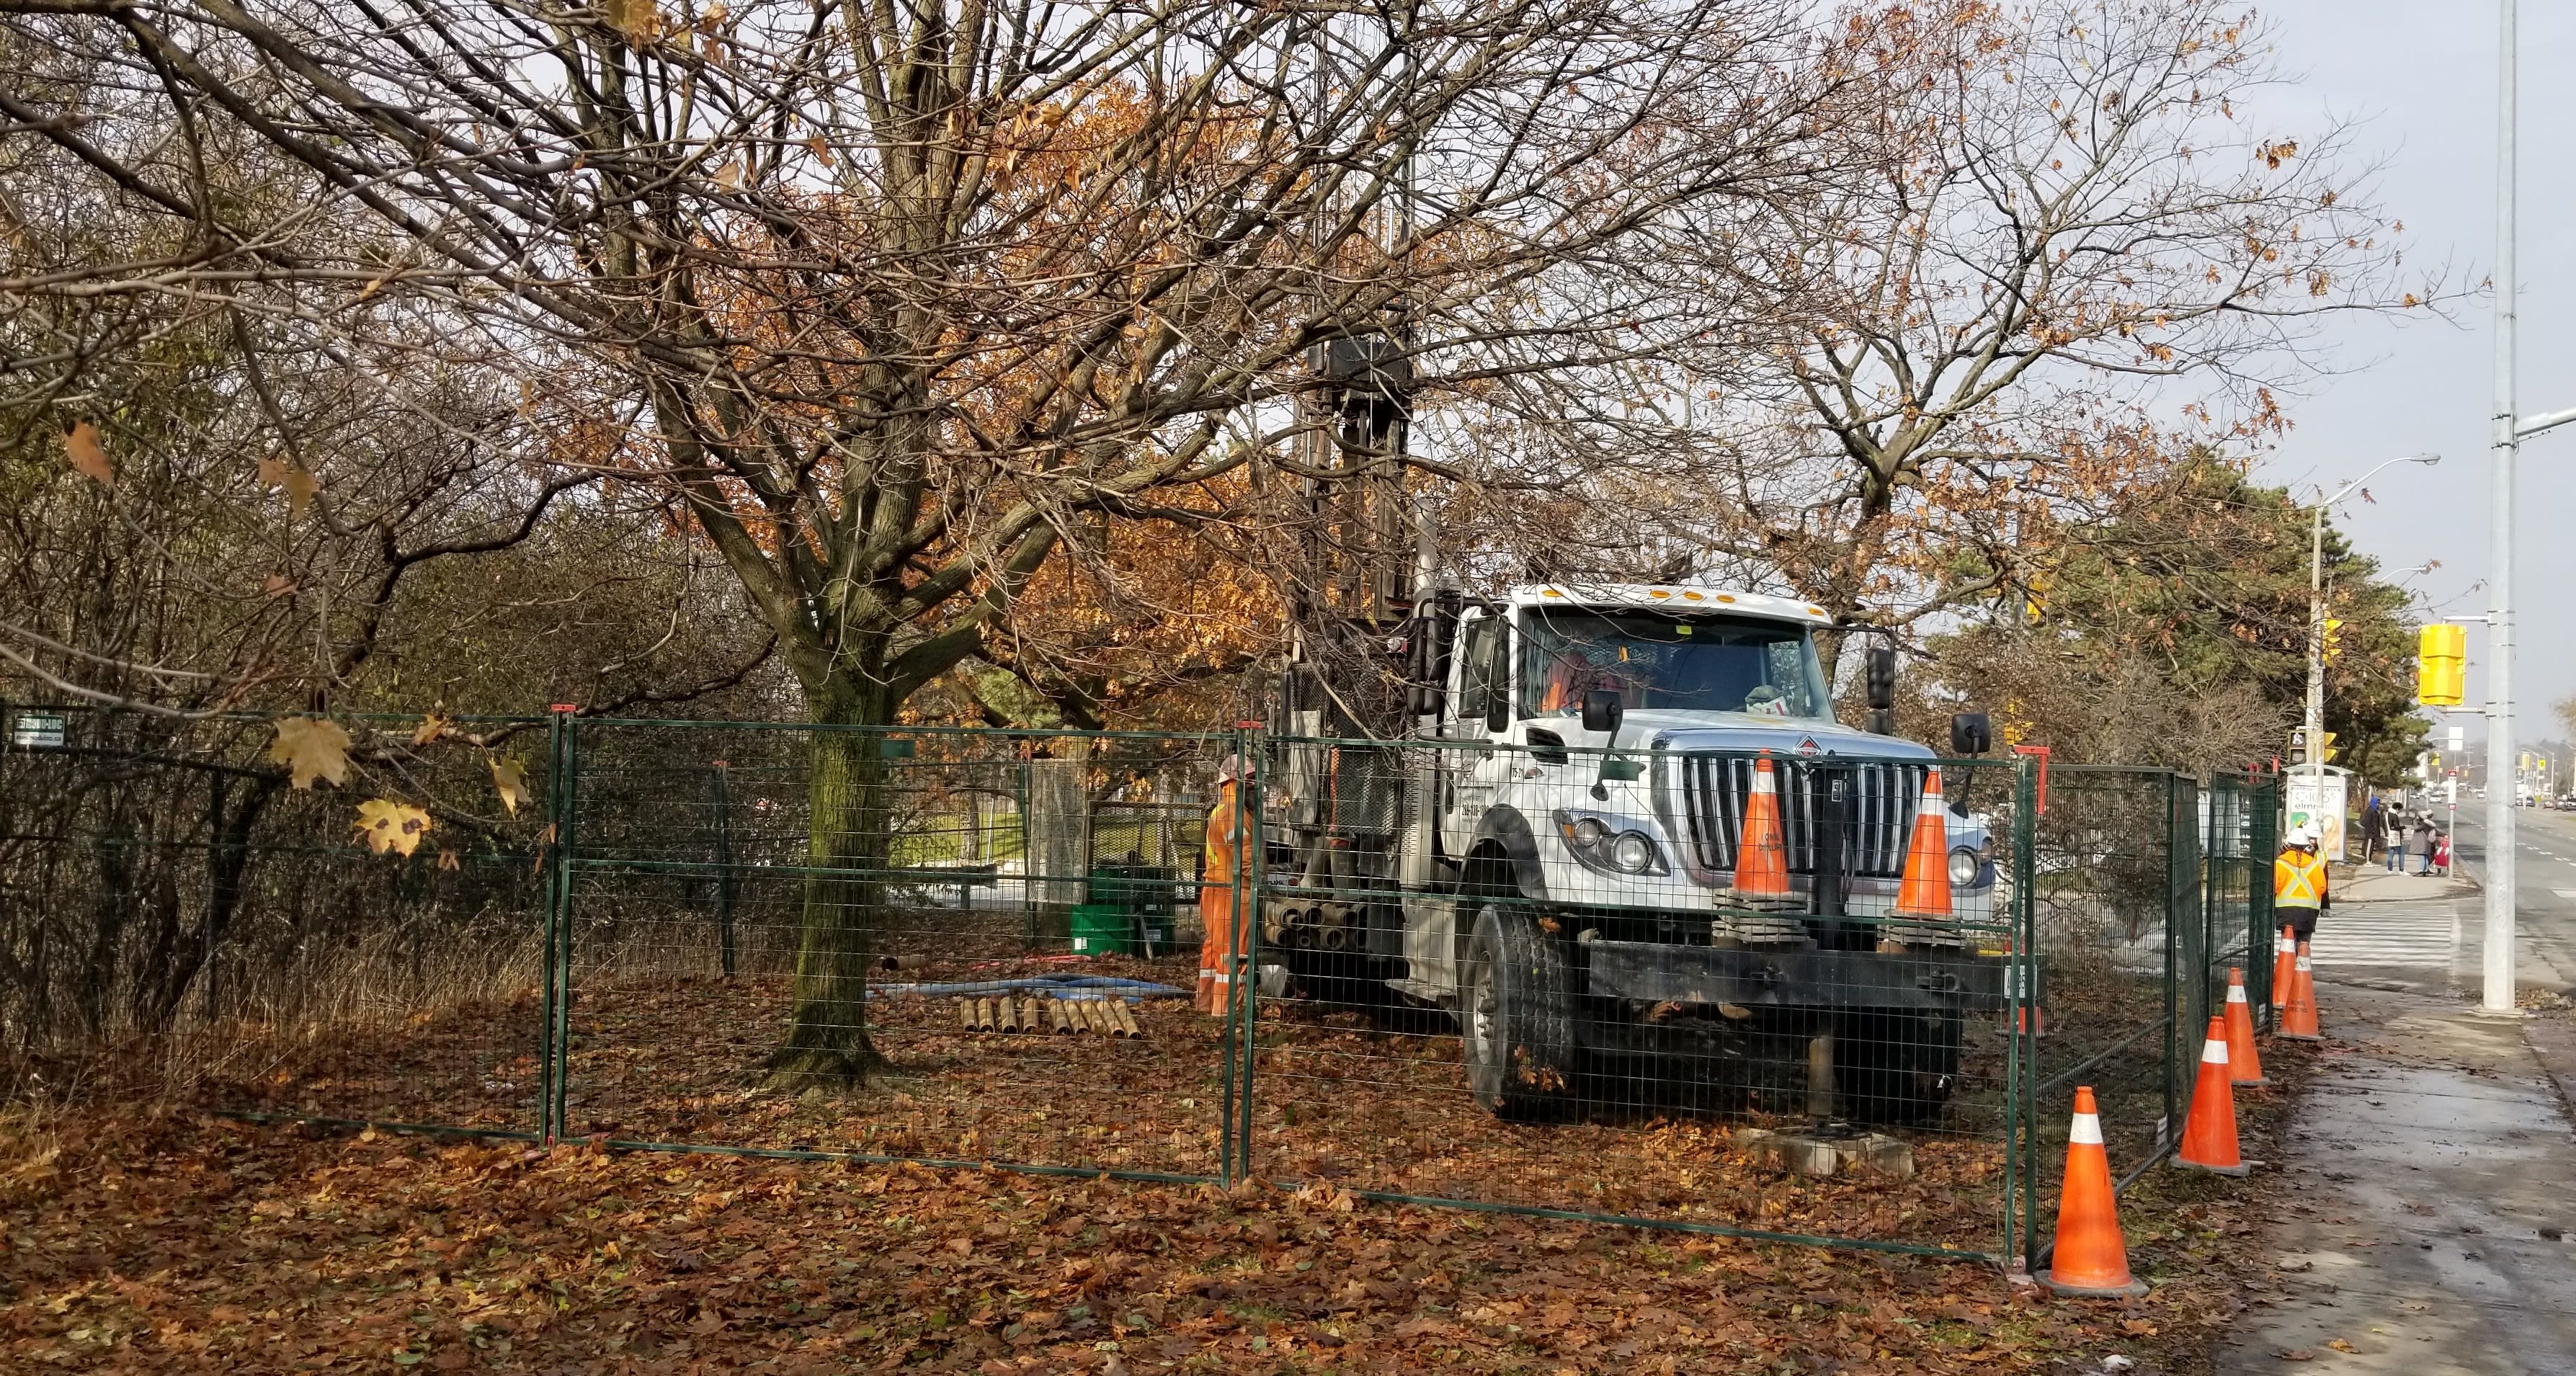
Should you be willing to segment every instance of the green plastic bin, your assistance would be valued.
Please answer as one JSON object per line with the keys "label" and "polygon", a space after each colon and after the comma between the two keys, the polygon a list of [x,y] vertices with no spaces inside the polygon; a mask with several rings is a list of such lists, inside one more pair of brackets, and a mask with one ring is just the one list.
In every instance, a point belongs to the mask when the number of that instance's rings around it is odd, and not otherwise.
{"label": "green plastic bin", "polygon": [[1072,953],[1086,955],[1133,954],[1136,943],[1137,923],[1134,911],[1115,904],[1087,903],[1072,906],[1070,910],[1070,939]]}

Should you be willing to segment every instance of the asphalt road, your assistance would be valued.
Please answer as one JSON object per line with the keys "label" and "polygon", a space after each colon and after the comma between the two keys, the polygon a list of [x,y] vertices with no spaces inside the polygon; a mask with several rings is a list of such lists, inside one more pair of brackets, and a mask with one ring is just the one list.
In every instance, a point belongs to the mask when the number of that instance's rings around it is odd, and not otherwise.
{"label": "asphalt road", "polygon": [[[2523,807],[2518,813],[2516,831],[2517,872],[2518,984],[2562,990],[2576,986],[2576,813]],[[2486,848],[2483,802],[2463,797],[2454,835],[2454,855],[2464,872],[2484,884]],[[2469,970],[2478,969],[2484,894],[2461,900]]]}

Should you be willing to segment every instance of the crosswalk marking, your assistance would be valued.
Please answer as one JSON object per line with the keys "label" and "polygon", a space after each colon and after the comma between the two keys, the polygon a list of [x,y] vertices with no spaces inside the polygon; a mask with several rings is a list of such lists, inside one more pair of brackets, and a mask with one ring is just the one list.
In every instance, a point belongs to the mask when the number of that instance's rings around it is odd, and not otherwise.
{"label": "crosswalk marking", "polygon": [[2348,905],[2332,910],[2320,921],[2311,944],[2311,961],[2318,965],[2368,965],[2445,966],[2451,963],[2458,939],[2456,918],[2448,904],[2389,903]]}
{"label": "crosswalk marking", "polygon": [[2576,889],[2559,888],[2551,891],[2560,897],[2576,901]]}

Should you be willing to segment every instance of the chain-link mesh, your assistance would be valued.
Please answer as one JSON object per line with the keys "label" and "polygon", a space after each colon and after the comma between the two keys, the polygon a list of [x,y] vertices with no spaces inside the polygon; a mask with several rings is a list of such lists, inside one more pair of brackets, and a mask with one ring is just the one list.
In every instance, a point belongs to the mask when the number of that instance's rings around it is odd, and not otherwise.
{"label": "chain-link mesh", "polygon": [[1217,1176],[1229,1062],[1222,1018],[1200,1012],[1200,909],[1232,897],[1199,881],[1209,816],[1232,745],[1221,737],[582,722],[574,729],[567,885],[567,1026],[557,1131],[569,1135]]}
{"label": "chain-link mesh", "polygon": [[[67,1076],[146,1070],[158,1083],[210,1083],[225,1102],[251,1112],[535,1131],[542,1048],[539,1031],[546,725],[476,719],[424,733],[420,720],[340,719],[348,770],[340,785],[296,789],[273,750],[278,720],[227,717],[193,721],[73,708],[7,708],[0,766],[0,1026],[10,1073],[22,1092],[60,1091]],[[378,853],[359,843],[363,799],[407,800],[430,820],[411,854]],[[512,814],[496,790],[494,766],[524,770],[528,799]]]}
{"label": "chain-link mesh", "polygon": [[[2177,1137],[2205,1022],[2236,966],[2266,1004],[2273,780],[1931,757],[1901,742],[1755,753],[1650,737],[1627,750],[1498,743],[637,722],[352,720],[342,787],[289,788],[275,718],[176,722],[125,714],[15,709],[0,757],[0,1028],[21,1089],[74,1073],[76,1048],[147,1046],[234,1111],[733,1150],[803,1151],[1297,1185],[1728,1231],[2016,1258],[2045,1241],[2074,1085],[2094,1087],[2115,1171],[2134,1175]],[[409,857],[357,844],[358,803],[374,797],[422,808],[432,825]]]}
{"label": "chain-link mesh", "polygon": [[2012,961],[2003,869],[2013,805],[2010,766],[1935,760],[1895,743],[1882,760],[1666,747],[1630,749],[1278,739],[1270,743],[1260,935],[1263,998],[1249,1116],[1255,1173],[1393,1194],[1632,1216],[1713,1227],[1991,1250],[2001,1234]]}

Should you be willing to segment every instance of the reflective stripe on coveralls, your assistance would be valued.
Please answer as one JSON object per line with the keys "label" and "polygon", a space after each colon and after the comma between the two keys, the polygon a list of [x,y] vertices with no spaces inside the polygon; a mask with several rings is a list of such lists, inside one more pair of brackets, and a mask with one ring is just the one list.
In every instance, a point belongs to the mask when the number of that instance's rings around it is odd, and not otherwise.
{"label": "reflective stripe on coveralls", "polygon": [[2276,858],[2274,874],[2276,908],[2320,909],[2327,884],[2326,864],[2319,855],[2295,849],[2286,849]]}
{"label": "reflective stripe on coveralls", "polygon": [[1237,902],[1237,880],[1244,820],[1238,798],[1238,783],[1230,779],[1220,784],[1218,801],[1209,817],[1205,838],[1201,908],[1204,933],[1194,1006],[1213,1017],[1227,1012],[1237,958],[1246,944],[1248,906]]}

